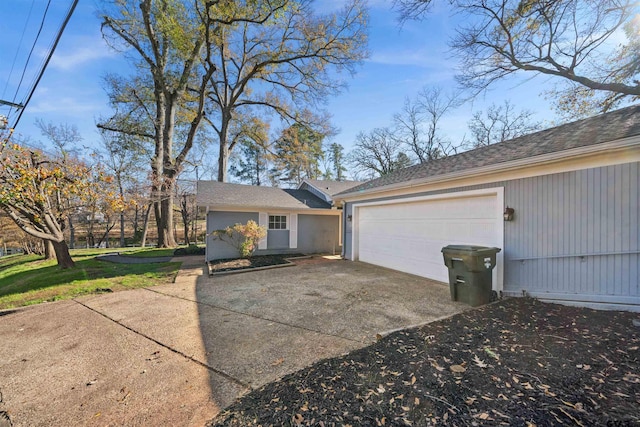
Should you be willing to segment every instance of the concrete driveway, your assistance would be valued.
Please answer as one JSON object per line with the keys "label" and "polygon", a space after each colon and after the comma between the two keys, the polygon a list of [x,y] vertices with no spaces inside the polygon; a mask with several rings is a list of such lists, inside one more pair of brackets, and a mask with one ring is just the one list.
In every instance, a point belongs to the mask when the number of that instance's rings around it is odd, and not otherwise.
{"label": "concrete driveway", "polygon": [[93,296],[42,305],[0,314],[0,412],[5,411],[15,426],[56,425],[202,425],[240,395],[322,359],[341,355],[375,342],[376,335],[449,316],[466,309],[465,305],[450,301],[448,287],[443,284],[361,263],[320,258],[299,261],[297,266],[208,278],[203,272],[201,257],[185,259],[175,284]]}

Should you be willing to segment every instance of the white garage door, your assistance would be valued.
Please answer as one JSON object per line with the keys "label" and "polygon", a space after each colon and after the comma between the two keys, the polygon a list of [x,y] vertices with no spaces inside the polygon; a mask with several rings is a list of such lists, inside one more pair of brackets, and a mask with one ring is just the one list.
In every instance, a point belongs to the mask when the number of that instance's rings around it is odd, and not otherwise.
{"label": "white garage door", "polygon": [[357,260],[441,281],[448,282],[448,270],[444,264],[441,249],[445,246],[452,244],[474,245],[502,247],[502,222],[497,193],[462,197],[434,199],[404,203],[398,203],[357,207]]}

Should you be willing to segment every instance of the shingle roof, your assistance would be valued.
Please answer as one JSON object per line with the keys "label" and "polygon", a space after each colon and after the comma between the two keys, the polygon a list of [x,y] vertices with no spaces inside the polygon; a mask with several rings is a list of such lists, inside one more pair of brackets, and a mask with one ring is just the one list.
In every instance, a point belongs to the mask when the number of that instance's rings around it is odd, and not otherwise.
{"label": "shingle roof", "polygon": [[305,183],[306,182],[327,195],[332,198],[336,194],[340,193],[356,186],[365,183],[362,181],[339,181],[327,180],[305,179]]}
{"label": "shingle roof", "polygon": [[292,209],[330,209],[331,205],[320,199],[307,190],[282,189],[274,187],[255,186],[239,184],[223,183],[216,181],[197,181],[197,206],[253,207]]}
{"label": "shingle roof", "polygon": [[440,175],[468,170],[562,151],[616,140],[640,134],[640,104],[615,111],[548,129],[500,143],[468,151],[441,159],[405,168],[344,191],[339,194],[348,194],[415,180],[426,179]]}

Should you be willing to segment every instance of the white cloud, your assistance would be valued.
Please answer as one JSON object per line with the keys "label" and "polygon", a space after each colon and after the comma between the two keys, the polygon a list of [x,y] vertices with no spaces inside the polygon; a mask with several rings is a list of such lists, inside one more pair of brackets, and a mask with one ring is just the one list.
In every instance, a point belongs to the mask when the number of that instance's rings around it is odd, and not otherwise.
{"label": "white cloud", "polygon": [[65,71],[75,69],[81,65],[105,58],[111,58],[117,55],[106,46],[102,40],[88,40],[89,43],[75,42],[76,47],[62,51],[57,50],[54,54],[49,65],[53,68]]}
{"label": "white cloud", "polygon": [[413,66],[430,69],[435,69],[439,71],[448,70],[453,70],[455,67],[453,62],[448,61],[440,56],[420,50],[403,51],[399,50],[393,51],[379,52],[375,53],[369,58],[369,62],[386,65],[409,66]]}
{"label": "white cloud", "polygon": [[51,93],[47,93],[47,97],[38,96],[34,97],[34,101],[28,107],[29,112],[33,114],[38,114],[55,113],[65,115],[75,115],[92,114],[105,108],[105,103],[95,99],[82,99],[68,96],[64,97],[54,98]]}

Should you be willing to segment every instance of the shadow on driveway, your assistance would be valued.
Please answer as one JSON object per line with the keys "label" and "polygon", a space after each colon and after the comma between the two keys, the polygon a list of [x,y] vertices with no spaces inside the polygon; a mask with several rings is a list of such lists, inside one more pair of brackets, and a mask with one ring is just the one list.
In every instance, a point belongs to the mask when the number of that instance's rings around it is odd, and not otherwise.
{"label": "shadow on driveway", "polygon": [[321,359],[342,355],[375,342],[377,335],[450,316],[465,310],[467,306],[450,300],[448,285],[358,262],[331,260],[317,263],[302,263],[294,267],[209,278],[202,275],[195,285],[203,343],[206,350],[208,365],[226,374],[246,386],[256,388],[309,365]]}
{"label": "shadow on driveway", "polygon": [[0,391],[4,397],[1,409],[7,411],[15,425],[203,425],[240,395],[322,359],[341,355],[374,342],[379,334],[449,316],[464,310],[467,306],[450,301],[447,285],[361,263],[320,259],[293,267],[209,278],[204,272],[202,257],[184,257],[181,270],[174,284],[79,298],[73,301],[45,304],[0,317],[0,336],[6,345],[0,346]]}

